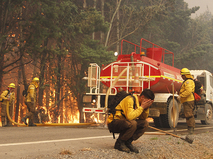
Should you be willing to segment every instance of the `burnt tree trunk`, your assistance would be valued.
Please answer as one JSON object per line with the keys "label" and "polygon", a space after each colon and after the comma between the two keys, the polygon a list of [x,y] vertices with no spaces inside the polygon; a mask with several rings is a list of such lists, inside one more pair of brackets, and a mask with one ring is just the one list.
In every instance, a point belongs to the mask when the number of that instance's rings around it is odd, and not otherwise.
{"label": "burnt tree trunk", "polygon": [[[42,55],[41,53],[41,58],[40,71],[39,82],[40,80],[39,87],[38,102],[39,106],[43,106],[43,102],[44,88],[44,81],[45,77],[44,79],[46,66],[47,55],[47,51],[45,49]],[[44,47],[48,48],[47,47],[48,40],[45,40],[44,45]]]}
{"label": "burnt tree trunk", "polygon": [[[47,114],[49,111],[49,105],[50,99],[49,101],[50,97],[50,77],[49,79],[50,72],[49,67],[47,67],[46,76],[46,84],[49,84],[49,86],[45,88],[46,92],[46,104]],[[48,73],[49,71],[49,75]]]}
{"label": "burnt tree trunk", "polygon": [[58,55],[58,68],[57,75],[56,90],[56,96],[55,94],[56,100],[56,110],[55,111],[56,115],[55,113],[56,117],[56,122],[58,122],[58,119],[60,107],[60,101],[59,103],[60,99],[60,95],[61,83],[61,55]]}
{"label": "burnt tree trunk", "polygon": [[21,67],[19,67],[18,74],[18,84],[17,89],[16,100],[17,98],[16,102],[15,117],[15,122],[18,122],[19,111],[20,107],[19,109],[20,99],[20,92],[21,78]]}
{"label": "burnt tree trunk", "polygon": [[[60,103],[60,123],[63,123],[63,119],[64,113],[63,112],[64,106],[63,102],[64,104],[63,99]],[[63,68],[61,72],[61,76],[62,78],[61,79],[62,83],[61,84],[62,86],[60,90],[61,92],[61,99],[65,98],[64,97],[63,92],[64,91],[63,86],[63,82],[64,78],[63,80],[64,77],[63,72]]]}

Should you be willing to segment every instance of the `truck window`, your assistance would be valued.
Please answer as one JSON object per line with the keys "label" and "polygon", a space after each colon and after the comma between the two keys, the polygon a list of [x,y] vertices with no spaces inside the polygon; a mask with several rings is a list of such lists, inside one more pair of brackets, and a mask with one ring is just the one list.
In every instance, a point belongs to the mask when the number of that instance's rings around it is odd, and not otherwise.
{"label": "truck window", "polygon": [[203,86],[203,89],[206,90],[206,85],[205,78],[206,80],[205,76],[201,75],[197,77],[198,81],[200,81]]}

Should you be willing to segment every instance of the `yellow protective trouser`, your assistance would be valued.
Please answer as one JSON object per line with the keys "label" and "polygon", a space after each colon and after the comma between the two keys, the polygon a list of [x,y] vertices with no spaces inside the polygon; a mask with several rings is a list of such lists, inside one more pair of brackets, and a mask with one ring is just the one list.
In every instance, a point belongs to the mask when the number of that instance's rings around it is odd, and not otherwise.
{"label": "yellow protective trouser", "polygon": [[115,119],[110,123],[108,124],[108,128],[110,132],[119,133],[120,133],[119,136],[120,139],[126,141],[131,138],[134,140],[136,140],[143,135],[146,130],[148,129],[148,125],[149,125],[147,121],[146,120],[138,119],[129,121],[129,120],[124,119],[120,120],[119,119]]}
{"label": "yellow protective trouser", "polygon": [[25,102],[25,104],[26,104],[28,109],[28,113],[26,114],[25,118],[29,118],[29,125],[33,124],[34,122],[34,120],[35,110],[36,112],[34,104],[30,102]]}
{"label": "yellow protective trouser", "polygon": [[189,101],[191,102],[184,102],[183,105],[184,110],[184,114],[186,118],[186,122],[188,127],[193,127],[194,129],[195,125],[194,112],[193,113],[194,109],[194,101]]}
{"label": "yellow protective trouser", "polygon": [[[8,125],[12,125],[12,124],[9,120],[7,116],[6,109],[6,105],[2,103],[1,106],[1,118],[2,126]],[[12,113],[13,109],[13,108],[10,104],[9,109],[9,113],[12,118],[13,115],[13,111]]]}

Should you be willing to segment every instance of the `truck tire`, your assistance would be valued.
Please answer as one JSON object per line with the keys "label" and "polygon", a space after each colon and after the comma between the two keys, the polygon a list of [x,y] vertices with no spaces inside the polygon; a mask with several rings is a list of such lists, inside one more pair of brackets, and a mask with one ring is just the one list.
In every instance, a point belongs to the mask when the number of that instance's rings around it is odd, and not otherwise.
{"label": "truck tire", "polygon": [[205,115],[205,120],[201,120],[201,123],[204,125],[209,125],[211,123],[212,117],[213,116],[212,113],[212,106],[210,104],[206,104],[205,107],[205,113],[206,117]]}
{"label": "truck tire", "polygon": [[[174,109],[173,106],[173,99],[171,98],[170,97],[167,103],[167,114],[162,114],[161,117],[163,127],[168,128],[173,128],[173,117],[174,117],[175,123],[175,127],[177,126],[179,117],[179,111],[178,104],[176,100],[174,100]],[[175,112],[174,111],[174,116],[173,114],[173,108]]]}

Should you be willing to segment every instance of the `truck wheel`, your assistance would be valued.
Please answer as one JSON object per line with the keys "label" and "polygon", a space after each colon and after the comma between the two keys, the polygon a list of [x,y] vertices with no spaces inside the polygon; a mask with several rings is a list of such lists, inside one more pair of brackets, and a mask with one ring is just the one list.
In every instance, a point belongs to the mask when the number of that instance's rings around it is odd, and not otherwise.
{"label": "truck wheel", "polygon": [[[161,117],[162,122],[163,126],[163,127],[168,128],[173,128],[173,120],[175,120],[175,124],[174,126],[176,127],[178,123],[179,115],[179,111],[178,104],[176,100],[174,100],[174,109],[173,106],[173,100],[174,99],[170,98],[167,103],[167,114],[162,114]],[[174,116],[173,113],[173,108],[174,110]]]}
{"label": "truck wheel", "polygon": [[212,106],[210,104],[206,104],[205,107],[205,113],[206,117],[205,115],[205,120],[201,120],[201,123],[205,125],[209,125],[211,123],[212,117],[213,116],[212,113]]}

